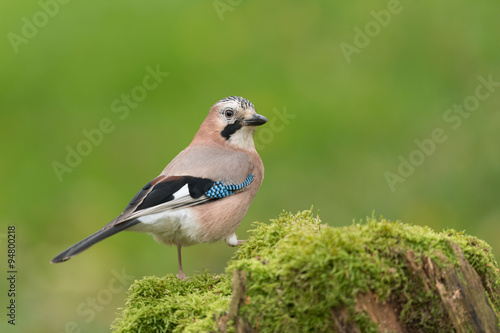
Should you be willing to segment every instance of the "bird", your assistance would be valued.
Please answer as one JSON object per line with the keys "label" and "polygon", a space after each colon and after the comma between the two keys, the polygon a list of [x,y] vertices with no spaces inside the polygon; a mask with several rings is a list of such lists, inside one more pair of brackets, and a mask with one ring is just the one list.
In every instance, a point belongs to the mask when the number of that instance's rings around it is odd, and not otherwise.
{"label": "bird", "polygon": [[238,239],[235,232],[250,206],[260,187],[264,177],[264,165],[255,147],[254,134],[257,127],[266,123],[268,118],[257,113],[253,104],[247,99],[237,96],[230,96],[220,100],[213,105],[190,144],[173,159],[158,176],[145,185],[131,200],[121,214],[107,224],[103,228],[65,250],[52,259],[50,263],[61,263],[84,251],[96,243],[124,230],[150,234],[157,241],[166,245],[175,245],[177,249],[179,272],[176,276],[180,279],[187,279],[182,267],[181,248],[201,243],[223,241],[230,246],[240,246],[244,241]]}

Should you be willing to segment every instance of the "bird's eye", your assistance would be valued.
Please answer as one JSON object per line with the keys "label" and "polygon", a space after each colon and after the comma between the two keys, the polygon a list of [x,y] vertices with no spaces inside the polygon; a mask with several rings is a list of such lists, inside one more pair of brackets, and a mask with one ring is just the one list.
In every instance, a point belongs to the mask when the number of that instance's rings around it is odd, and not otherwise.
{"label": "bird's eye", "polygon": [[227,119],[229,119],[233,117],[234,113],[234,111],[229,109],[227,110],[225,110],[224,114]]}

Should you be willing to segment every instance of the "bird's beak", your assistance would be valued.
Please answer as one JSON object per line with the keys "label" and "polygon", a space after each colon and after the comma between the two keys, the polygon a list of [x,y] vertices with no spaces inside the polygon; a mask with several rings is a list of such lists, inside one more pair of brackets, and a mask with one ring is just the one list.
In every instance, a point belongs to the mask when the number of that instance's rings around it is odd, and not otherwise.
{"label": "bird's beak", "polygon": [[259,126],[264,124],[268,121],[267,118],[261,115],[257,114],[255,114],[252,118],[243,120],[243,125],[248,126]]}

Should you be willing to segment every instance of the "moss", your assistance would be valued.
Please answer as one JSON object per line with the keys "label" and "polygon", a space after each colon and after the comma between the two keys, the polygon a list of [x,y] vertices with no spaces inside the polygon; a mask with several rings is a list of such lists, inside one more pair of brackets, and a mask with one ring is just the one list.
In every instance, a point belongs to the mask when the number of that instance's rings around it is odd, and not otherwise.
{"label": "moss", "polygon": [[123,333],[128,332],[201,332],[215,329],[214,320],[206,314],[211,316],[223,311],[228,307],[231,294],[230,279],[225,275],[212,275],[206,272],[192,277],[185,281],[180,281],[175,275],[168,275],[162,278],[154,277],[147,277],[137,281],[130,287],[128,299],[120,319],[114,327],[114,331]]}
{"label": "moss", "polygon": [[500,315],[500,273],[489,246],[479,239],[451,230],[438,233],[429,228],[388,221],[384,219],[368,218],[366,222],[339,228],[326,226],[308,210],[294,215],[285,213],[268,224],[256,223],[251,237],[237,251],[228,265],[226,275],[212,275],[208,273],[190,277],[188,281],[179,281],[172,274],[163,278],[147,277],[134,283],[130,289],[128,301],[114,328],[116,332],[191,332],[216,331],[219,318],[227,313],[231,297],[231,273],[234,269],[247,271],[247,298],[237,314],[263,332],[302,332],[306,331],[329,332],[334,330],[335,318],[341,309],[345,320],[353,322],[364,332],[377,332],[376,326],[366,314],[357,308],[356,302],[358,295],[371,294],[378,300],[397,305],[400,320],[409,328],[426,331],[453,331],[451,324],[445,325],[447,317],[436,293],[426,288],[423,281],[410,270],[407,259],[408,251],[413,252],[416,264],[424,254],[440,265],[457,265],[450,242],[459,244],[467,259],[479,274],[495,313]]}

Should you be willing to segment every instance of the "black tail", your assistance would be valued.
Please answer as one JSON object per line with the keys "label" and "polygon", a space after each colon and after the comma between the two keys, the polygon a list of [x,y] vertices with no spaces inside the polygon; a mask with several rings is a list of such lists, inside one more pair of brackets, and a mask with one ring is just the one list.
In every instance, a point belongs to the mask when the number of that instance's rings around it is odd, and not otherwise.
{"label": "black tail", "polygon": [[58,263],[63,262],[85,250],[100,241],[132,226],[140,222],[136,219],[132,220],[126,221],[113,226],[106,229],[102,229],[91,235],[79,242],[70,247],[52,259],[50,263]]}

